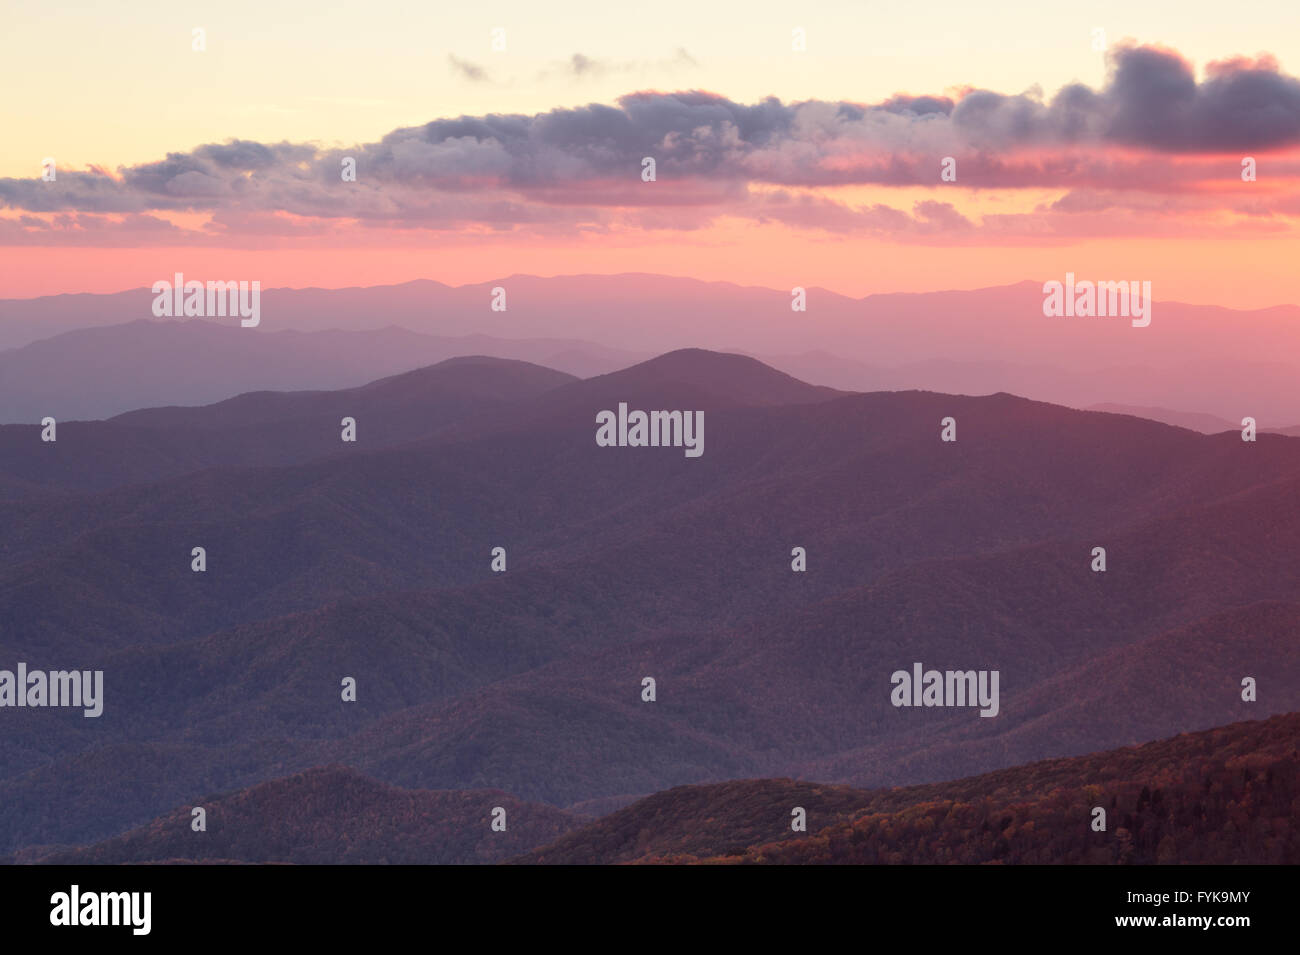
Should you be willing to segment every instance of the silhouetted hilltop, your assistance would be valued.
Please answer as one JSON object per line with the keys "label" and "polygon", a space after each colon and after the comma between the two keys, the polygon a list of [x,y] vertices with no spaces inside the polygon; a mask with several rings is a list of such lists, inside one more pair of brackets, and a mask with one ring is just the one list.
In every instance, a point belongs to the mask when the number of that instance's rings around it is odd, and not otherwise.
{"label": "silhouetted hilltop", "polygon": [[[463,864],[499,861],[538,841],[554,837],[572,828],[576,820],[552,807],[530,804],[503,793],[488,790],[453,792],[410,791],[384,785],[341,767],[323,767],[230,794],[204,799],[206,832],[192,830],[192,807],[182,807],[146,826],[87,849],[62,851],[39,861],[55,864],[118,864],[180,860],[302,863],[306,864]],[[505,832],[491,829],[494,808],[505,808]]]}
{"label": "silhouetted hilltop", "polygon": [[[1291,822],[1300,792],[1300,712],[1112,751],[1041,762],[949,783],[870,792],[779,780],[756,780],[675,789],[654,795],[577,830],[516,860],[544,864],[713,861],[774,864],[1010,864],[1295,863],[1300,860],[1300,838]],[[798,805],[807,811],[807,834],[791,831],[791,810]],[[1092,829],[1097,807],[1105,810],[1105,832]]]}
{"label": "silhouetted hilltop", "polygon": [[[105,421],[59,421],[56,442],[43,442],[39,425],[0,425],[0,499],[60,490],[97,491],[138,482],[150,482],[211,468],[283,466],[338,454],[351,447],[341,441],[343,417],[357,421],[357,444],[372,450],[432,436],[454,424],[539,395],[576,379],[570,375],[520,361],[475,356],[453,359],[354,388],[337,391],[251,392],[209,405],[150,408],[125,413]],[[6,495],[5,479],[15,483]]]}

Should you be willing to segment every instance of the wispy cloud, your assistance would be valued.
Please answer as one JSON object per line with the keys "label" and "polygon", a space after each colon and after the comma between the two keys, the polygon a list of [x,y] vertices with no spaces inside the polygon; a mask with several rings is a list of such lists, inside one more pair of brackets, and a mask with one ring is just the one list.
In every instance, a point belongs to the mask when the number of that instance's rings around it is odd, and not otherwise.
{"label": "wispy cloud", "polygon": [[671,57],[655,60],[619,61],[596,58],[577,52],[568,59],[539,72],[538,80],[546,80],[559,77],[579,80],[601,78],[613,75],[654,74],[669,74],[685,69],[698,68],[699,62],[683,48],[678,48]]}
{"label": "wispy cloud", "polygon": [[448,60],[451,68],[454,73],[474,83],[487,83],[492,80],[486,68],[472,62],[459,58],[449,53]]}

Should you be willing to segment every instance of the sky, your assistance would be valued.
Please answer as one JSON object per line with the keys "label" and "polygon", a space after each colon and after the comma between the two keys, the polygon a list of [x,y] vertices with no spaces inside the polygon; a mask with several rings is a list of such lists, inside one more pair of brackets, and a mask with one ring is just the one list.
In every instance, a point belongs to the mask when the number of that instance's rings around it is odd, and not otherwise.
{"label": "sky", "polygon": [[[370,285],[427,277],[458,285],[517,273],[656,272],[779,287],[820,286],[849,294],[977,287],[1076,275],[1152,281],[1157,298],[1248,307],[1300,301],[1293,279],[1300,200],[1300,5],[1275,2],[1104,2],[1092,4],[661,2],[637,7],[602,2],[331,5],[273,0],[211,4],[8,2],[0,42],[4,147],[0,154],[0,297],[123,289],[182,272],[200,278],[259,279],[264,287]],[[642,180],[646,157],[656,160],[655,181]],[[1244,158],[1254,158],[1255,180],[1242,179]],[[355,182],[340,174],[346,159],[355,161]],[[956,179],[941,178],[948,157]]]}

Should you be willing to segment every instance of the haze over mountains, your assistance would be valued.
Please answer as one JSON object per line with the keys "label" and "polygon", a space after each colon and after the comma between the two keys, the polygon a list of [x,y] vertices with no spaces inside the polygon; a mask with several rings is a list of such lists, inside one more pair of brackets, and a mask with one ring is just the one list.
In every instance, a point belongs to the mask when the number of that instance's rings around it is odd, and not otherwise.
{"label": "haze over mountains", "polygon": [[[44,417],[98,417],[157,404],[200,404],[256,389],[342,388],[458,355],[479,354],[529,360],[585,377],[621,368],[665,351],[686,347],[742,351],[805,380],[847,390],[931,390],[971,394],[1012,393],[1080,408],[1105,403],[1214,416],[1234,423],[1252,415],[1261,429],[1291,428],[1300,423],[1300,398],[1295,389],[1300,306],[1240,311],[1157,300],[1150,327],[1136,329],[1124,318],[1044,318],[1042,282],[966,291],[879,295],[856,299],[817,288],[807,289],[807,312],[792,312],[790,291],[642,274],[539,277],[518,275],[456,288],[424,280],[393,286],[344,289],[267,289],[263,294],[259,328],[240,329],[237,322],[153,322],[148,288],[107,295],[66,295],[0,302],[0,347],[29,348],[0,352],[0,422],[31,422]],[[492,311],[492,289],[506,289],[507,310]]]}
{"label": "haze over mountains", "polygon": [[110,418],[128,411],[166,405],[200,406],[252,391],[340,390],[458,357],[480,355],[525,360],[585,377],[630,365],[643,356],[582,342],[529,339],[506,341],[479,334],[453,338],[432,336],[393,326],[362,331],[341,330],[264,332],[202,319],[185,321],[138,319],[123,324],[68,331],[19,348],[0,351],[0,423],[34,424],[49,414],[60,421]]}
{"label": "haze over mountains", "polygon": [[[1089,407],[1085,410],[1124,414],[1141,417],[1208,434],[1212,434],[1240,429],[1240,425],[1212,415],[1183,412],[1165,408],[1137,407],[1108,403],[1103,403]],[[1275,431],[1280,429],[1265,429]]]}
{"label": "haze over mountains", "polygon": [[[1077,411],[1003,394],[974,397],[925,392],[851,394],[793,378],[750,358],[691,348],[589,379],[495,358],[458,359],[342,393],[252,394],[202,408],[161,408],[68,427],[49,446],[32,426],[1,431],[0,666],[105,671],[104,716],[35,708],[0,710],[0,852],[97,842],[165,816],[154,828],[182,826],[194,799],[268,783],[325,766],[362,774],[357,800],[406,805],[432,827],[478,825],[484,789],[551,809],[529,850],[576,824],[560,810],[720,780],[788,776],[869,787],[936,782],[1300,709],[1300,664],[1293,651],[1300,601],[1292,560],[1300,542],[1300,439],[1202,434],[1124,415]],[[972,709],[895,709],[889,675],[916,662],[941,669],[999,669],[1001,712],[988,720]],[[693,460],[676,448],[598,448],[594,415],[618,406],[705,411],[705,454]],[[502,858],[467,835],[445,859]],[[242,814],[272,788],[214,804]],[[339,441],[342,414],[357,417],[357,443]],[[1241,701],[1242,677],[1259,679],[1259,702]],[[807,573],[791,571],[791,548],[807,548]],[[191,572],[192,547],[206,547],[207,571]],[[956,418],[957,442],[940,441],[942,418]],[[357,679],[357,702],[340,700],[342,678]],[[1107,548],[1107,572],[1092,572],[1093,547]],[[391,793],[389,786],[443,792],[426,798]],[[644,677],[656,678],[656,702],[641,701]],[[495,547],[506,548],[507,571],[492,572]],[[167,834],[167,858],[185,846]]]}

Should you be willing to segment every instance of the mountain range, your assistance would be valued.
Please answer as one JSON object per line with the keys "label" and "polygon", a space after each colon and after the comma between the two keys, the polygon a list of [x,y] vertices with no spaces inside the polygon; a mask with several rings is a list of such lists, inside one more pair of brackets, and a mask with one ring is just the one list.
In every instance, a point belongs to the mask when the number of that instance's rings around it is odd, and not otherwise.
{"label": "mountain range", "polygon": [[[151,291],[143,288],[107,295],[64,295],[0,303],[0,359],[0,423],[34,423],[42,418],[98,418],[155,405],[208,403],[252,390],[341,389],[452,357],[479,354],[531,361],[583,377],[609,372],[671,350],[693,347],[748,354],[801,379],[851,391],[928,390],[978,395],[1003,391],[1080,409],[1103,403],[1163,409],[1237,422],[1250,415],[1264,431],[1300,425],[1293,343],[1300,313],[1296,305],[1246,310],[1157,300],[1149,327],[1135,328],[1124,318],[1044,318],[1042,281],[981,289],[852,297],[819,288],[806,288],[806,311],[794,311],[792,291],[646,274],[543,276],[517,275],[456,287],[425,280],[390,286],[337,289],[266,289],[261,296],[262,323],[251,330],[223,320],[153,321]],[[504,289],[504,309],[494,311],[495,289]]]}
{"label": "mountain range", "polygon": [[[688,348],[588,379],[512,360],[464,357],[358,388],[314,394],[253,393],[203,407],[165,407],[61,427],[52,446],[30,427],[0,431],[0,666],[104,671],[104,715],[40,708],[0,709],[0,850],[27,858],[111,839],[142,825],[172,829],[193,800],[246,789],[229,810],[247,821],[286,776],[310,793],[344,782],[372,817],[480,819],[485,800],[544,807],[522,841],[418,843],[440,861],[502,860],[577,828],[585,817],[674,787],[780,776],[863,790],[934,783],[1300,710],[1300,664],[1292,651],[1300,591],[1290,565],[1300,539],[1300,441],[1281,435],[1202,434],[1136,417],[1071,409],[1004,394],[968,396],[919,391],[857,393],[802,381],[745,356]],[[920,661],[927,667],[1000,671],[1002,700],[996,719],[969,709],[913,709],[891,706],[891,675]],[[705,450],[597,446],[596,414],[619,407],[703,411]],[[286,861],[334,858],[341,845],[324,837]],[[356,418],[357,441],[340,441],[342,415]],[[231,830],[213,851],[253,844]],[[1258,681],[1258,701],[1242,701],[1244,677]],[[312,825],[316,797],[303,795],[303,826]],[[182,849],[166,839],[133,858]],[[192,571],[193,547],[206,549],[206,571]],[[383,838],[349,859],[390,851]],[[356,702],[341,699],[344,678],[356,680]],[[792,570],[795,547],[806,550],[807,571]],[[1093,570],[1097,546],[1106,548],[1106,571]],[[949,417],[957,440],[941,440]]]}

